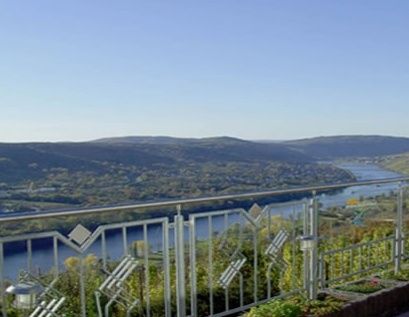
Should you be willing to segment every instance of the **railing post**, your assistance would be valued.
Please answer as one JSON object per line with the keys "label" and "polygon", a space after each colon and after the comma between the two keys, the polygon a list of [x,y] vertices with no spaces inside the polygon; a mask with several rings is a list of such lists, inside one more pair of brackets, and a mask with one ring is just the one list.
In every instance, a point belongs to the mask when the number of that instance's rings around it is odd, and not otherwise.
{"label": "railing post", "polygon": [[177,308],[177,317],[186,317],[186,300],[185,277],[185,270],[184,247],[184,219],[181,213],[181,205],[177,205],[177,214],[174,218],[175,247],[176,269],[176,286]]}
{"label": "railing post", "polygon": [[83,254],[81,254],[80,257],[80,270],[79,274],[80,284],[80,295],[81,315],[82,317],[86,317],[87,314],[86,309],[86,298],[85,287],[86,289],[85,280],[85,272],[84,267],[85,263],[85,258]]}
{"label": "railing post", "polygon": [[316,196],[316,191],[313,192],[313,197],[310,201],[306,215],[306,224],[304,234],[308,234],[304,238],[304,243],[310,244],[304,248],[304,276],[305,286],[307,293],[308,299],[316,299],[318,291],[318,278],[319,280],[318,271],[318,206],[318,202]]}
{"label": "railing post", "polygon": [[318,276],[319,274],[319,286],[317,286],[321,289],[325,288],[325,280],[326,276],[325,271],[325,264],[323,255],[321,254],[319,257],[318,263],[319,271]]}
{"label": "railing post", "polygon": [[[308,293],[310,277],[309,274],[309,251],[305,248],[303,246],[301,241],[301,248],[303,252],[303,282],[304,288],[307,292]],[[303,236],[302,238],[309,236],[310,215],[309,212],[309,203],[304,205],[304,211],[303,232]]]}
{"label": "railing post", "polygon": [[403,189],[402,185],[400,185],[398,194],[397,211],[397,215],[395,229],[395,246],[394,251],[395,249],[394,260],[394,269],[395,273],[398,273],[401,269],[402,256],[403,246],[402,247],[403,241],[403,197],[404,199]]}
{"label": "railing post", "polygon": [[0,289],[1,295],[0,293],[1,303],[1,312],[3,317],[7,317],[7,309],[6,305],[7,305],[6,301],[5,290],[4,271],[4,252],[3,243],[0,243]]}

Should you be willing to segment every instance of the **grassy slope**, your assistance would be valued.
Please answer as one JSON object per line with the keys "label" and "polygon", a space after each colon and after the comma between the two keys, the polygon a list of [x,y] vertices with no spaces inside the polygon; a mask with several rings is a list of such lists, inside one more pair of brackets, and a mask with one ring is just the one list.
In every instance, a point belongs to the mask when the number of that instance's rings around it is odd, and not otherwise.
{"label": "grassy slope", "polygon": [[409,153],[401,155],[392,157],[385,159],[382,163],[386,168],[405,174],[409,174]]}

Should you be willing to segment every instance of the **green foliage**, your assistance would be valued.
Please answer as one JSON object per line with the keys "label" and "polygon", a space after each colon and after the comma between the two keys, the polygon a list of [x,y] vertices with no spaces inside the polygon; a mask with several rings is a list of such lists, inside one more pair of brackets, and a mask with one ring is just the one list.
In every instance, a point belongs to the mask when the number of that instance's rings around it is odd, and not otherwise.
{"label": "green foliage", "polygon": [[326,294],[320,294],[317,300],[309,300],[300,295],[280,300],[274,300],[267,303],[251,309],[245,316],[248,317],[285,317],[292,316],[290,317],[307,316],[321,316],[338,311],[343,307],[344,301]]}
{"label": "green foliage", "polygon": [[334,312],[338,311],[342,308],[345,303],[343,300],[334,297],[327,294],[319,294],[317,300],[309,300],[302,296],[296,296],[289,299],[289,302],[293,303],[301,307],[303,315],[322,316]]}
{"label": "green foliage", "polygon": [[369,280],[360,281],[345,285],[339,286],[336,288],[342,291],[367,294],[373,293],[381,290],[385,288],[385,287],[380,281],[372,279],[374,280]]}
{"label": "green foliage", "polygon": [[266,304],[256,307],[252,308],[246,316],[249,317],[297,317],[301,316],[302,312],[301,308],[297,305],[287,301],[281,300],[275,300]]}
{"label": "green foliage", "polygon": [[407,268],[403,268],[397,273],[394,272],[390,270],[386,271],[381,274],[382,278],[391,280],[402,281],[409,281],[409,269]]}
{"label": "green foliage", "polygon": [[409,154],[402,154],[400,155],[383,158],[382,165],[387,168],[403,174],[409,174]]}

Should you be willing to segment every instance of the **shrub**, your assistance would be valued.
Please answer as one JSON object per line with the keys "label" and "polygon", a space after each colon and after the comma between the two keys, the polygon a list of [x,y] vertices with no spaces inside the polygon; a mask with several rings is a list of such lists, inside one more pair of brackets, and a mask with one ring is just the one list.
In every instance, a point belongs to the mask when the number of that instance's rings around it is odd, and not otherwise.
{"label": "shrub", "polygon": [[374,293],[386,287],[379,281],[375,279],[373,279],[369,281],[361,281],[350,284],[337,287],[337,289],[344,291],[351,292],[367,294]]}
{"label": "shrub", "polygon": [[327,294],[319,294],[317,300],[309,300],[304,297],[298,296],[291,298],[290,301],[300,306],[304,315],[321,316],[334,312],[341,310],[344,304],[344,301],[338,298],[336,298]]}
{"label": "shrub", "polygon": [[249,317],[298,317],[302,315],[301,308],[297,305],[287,301],[279,300],[275,300],[263,305],[256,307],[252,308],[246,316]]}
{"label": "shrub", "polygon": [[392,272],[394,271],[389,271],[385,272],[382,274],[382,278],[399,281],[409,281],[409,270],[408,268],[404,268],[406,269],[403,269],[397,273]]}

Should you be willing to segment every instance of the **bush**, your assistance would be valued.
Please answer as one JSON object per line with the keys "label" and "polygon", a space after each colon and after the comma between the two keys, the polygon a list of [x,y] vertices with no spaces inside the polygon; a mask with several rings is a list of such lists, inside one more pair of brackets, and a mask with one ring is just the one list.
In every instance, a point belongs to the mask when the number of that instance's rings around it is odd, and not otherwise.
{"label": "bush", "polygon": [[256,307],[252,308],[246,316],[249,317],[298,317],[302,315],[302,309],[297,305],[286,301],[280,300],[275,300],[266,304]]}
{"label": "bush", "polygon": [[350,284],[337,287],[337,289],[341,290],[342,291],[353,292],[357,293],[368,294],[376,292],[385,288],[385,286],[379,281],[375,279],[373,279],[369,281],[360,281]]}
{"label": "bush", "polygon": [[405,268],[403,269],[397,273],[392,272],[394,271],[389,271],[385,272],[382,274],[382,278],[387,279],[399,281],[409,281],[409,269],[407,268]]}
{"label": "bush", "polygon": [[317,300],[309,300],[302,296],[296,296],[283,300],[274,300],[270,302],[251,309],[250,312],[245,315],[247,317],[295,317],[312,315],[313,316],[323,316],[327,314],[341,310],[344,304],[343,300],[334,297],[326,294],[320,294]]}
{"label": "bush", "polygon": [[304,315],[321,316],[334,312],[341,310],[345,302],[345,301],[334,297],[327,294],[319,294],[317,300],[309,300],[301,296],[294,297],[290,299],[291,302],[300,306]]}

